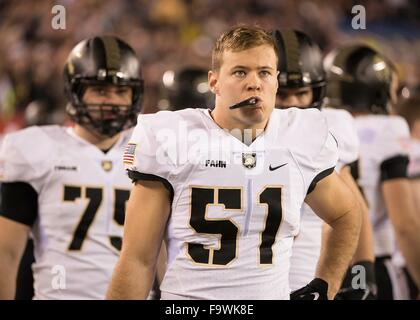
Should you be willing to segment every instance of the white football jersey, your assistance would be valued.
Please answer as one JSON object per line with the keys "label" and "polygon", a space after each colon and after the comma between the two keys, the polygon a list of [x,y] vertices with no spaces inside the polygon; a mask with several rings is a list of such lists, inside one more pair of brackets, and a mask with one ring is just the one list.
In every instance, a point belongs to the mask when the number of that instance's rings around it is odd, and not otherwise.
{"label": "white football jersey", "polygon": [[386,208],[380,186],[381,171],[380,166],[384,161],[399,155],[408,156],[408,151],[406,142],[409,137],[409,131],[408,126],[405,120],[399,116],[377,115],[367,115],[365,116],[359,116],[355,118],[357,128],[360,142],[359,180],[358,183],[362,188],[368,204],[370,217],[372,223],[374,239],[374,250],[376,256],[380,256],[391,255],[395,249],[395,239],[392,225],[387,214]]}
{"label": "white football jersey", "polygon": [[289,299],[289,263],[293,239],[299,230],[300,209],[312,182],[333,171],[337,161],[337,144],[329,132],[325,119],[318,110],[301,110],[294,108],[287,110],[274,110],[265,131],[248,146],[217,125],[207,109],[188,109],[175,112],[162,111],[152,115],[141,115],[129,144],[131,148],[125,158],[132,178],[141,179],[145,175],[153,175],[155,179],[161,179],[173,195],[172,209],[167,228],[168,267],[161,287],[162,299],[178,297],[193,299]]}
{"label": "white football jersey", "polygon": [[[407,172],[410,179],[411,184],[414,195],[415,203],[416,208],[418,213],[420,210],[420,141],[411,137],[410,139],[406,141],[407,143],[409,154],[409,158],[410,160]],[[393,263],[398,266],[401,267],[405,266],[405,260],[402,255],[399,249],[397,248],[393,255]]]}
{"label": "white football jersey", "polygon": [[78,137],[71,128],[57,126],[29,127],[5,137],[0,154],[0,161],[2,165],[1,180],[5,182],[26,182],[34,188],[38,195],[38,215],[32,227],[35,248],[34,252],[36,261],[32,267],[34,275],[35,299],[104,299],[114,266],[117,261],[121,244],[126,200],[128,199],[132,181],[127,177],[122,160],[122,153],[132,130],[123,132],[119,140],[106,154],[93,145]]}
{"label": "white football jersey", "polygon": [[[290,285],[292,291],[301,288],[307,284],[314,278],[317,264],[320,254],[321,247],[322,221],[305,202],[301,210],[301,222],[299,234],[295,239],[293,246],[290,271]],[[359,142],[354,120],[350,113],[341,109],[324,108],[320,111],[326,116],[329,128],[333,136],[337,139],[339,155],[336,170],[339,171],[342,167],[358,160]]]}

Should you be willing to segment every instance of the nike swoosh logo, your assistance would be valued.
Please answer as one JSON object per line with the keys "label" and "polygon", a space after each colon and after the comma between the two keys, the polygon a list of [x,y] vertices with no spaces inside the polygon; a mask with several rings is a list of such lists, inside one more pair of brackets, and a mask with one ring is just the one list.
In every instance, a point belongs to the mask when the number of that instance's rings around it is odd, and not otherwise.
{"label": "nike swoosh logo", "polygon": [[278,169],[288,164],[289,163],[287,163],[274,167],[272,167],[270,163],[269,170],[272,171],[277,170]]}

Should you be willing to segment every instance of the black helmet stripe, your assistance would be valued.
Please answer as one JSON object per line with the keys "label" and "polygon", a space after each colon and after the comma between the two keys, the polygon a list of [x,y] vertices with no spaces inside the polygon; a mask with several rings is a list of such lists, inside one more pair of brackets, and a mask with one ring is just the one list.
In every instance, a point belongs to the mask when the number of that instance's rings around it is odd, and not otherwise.
{"label": "black helmet stripe", "polygon": [[121,58],[120,57],[120,50],[117,42],[115,38],[113,37],[105,36],[100,38],[104,46],[106,66],[107,71],[108,70],[118,70],[120,67]]}
{"label": "black helmet stripe", "polygon": [[94,63],[90,66],[95,70],[104,69],[106,69],[106,57],[105,53],[104,44],[101,38],[102,37],[95,37],[88,40],[87,46],[91,49],[87,51],[90,57],[90,60]]}
{"label": "black helmet stripe", "polygon": [[280,32],[283,44],[283,48],[285,55],[286,59],[285,64],[286,62],[286,69],[288,73],[301,73],[301,69],[299,64],[300,56],[300,48],[298,39],[295,32],[292,30],[284,30]]}
{"label": "black helmet stripe", "polygon": [[286,56],[285,49],[284,51],[285,45],[283,39],[280,33],[280,31],[276,30],[274,33],[275,41],[276,39],[276,44],[278,52],[278,70],[285,70],[286,68],[286,60],[284,57]]}

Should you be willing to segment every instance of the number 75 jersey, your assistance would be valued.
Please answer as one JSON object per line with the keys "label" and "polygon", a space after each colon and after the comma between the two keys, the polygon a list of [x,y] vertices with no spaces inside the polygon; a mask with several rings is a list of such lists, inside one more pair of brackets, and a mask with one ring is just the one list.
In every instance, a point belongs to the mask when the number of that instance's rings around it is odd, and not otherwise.
{"label": "number 75 jersey", "polygon": [[[3,141],[0,157],[2,167],[0,177],[3,182],[24,182],[32,187],[37,196],[37,215],[28,216],[28,212],[1,212],[8,218],[32,227],[36,261],[32,267],[34,272],[35,299],[104,299],[106,292],[121,246],[125,204],[128,199],[132,181],[127,177],[121,158],[131,131],[122,133],[119,141],[105,154],[95,146],[79,138],[72,129],[58,126],[30,127],[7,136]],[[29,199],[17,199],[24,202]]]}
{"label": "number 75 jersey", "polygon": [[161,288],[163,299],[177,297],[187,299],[289,299],[288,276],[292,242],[299,229],[300,209],[305,197],[313,188],[316,182],[332,172],[337,161],[337,144],[330,134],[325,120],[319,110],[274,110],[265,131],[249,145],[244,144],[229,132],[222,130],[213,120],[208,110],[196,109],[188,109],[175,112],[162,112],[152,115],[141,115],[124,157],[130,176],[133,180],[153,179],[162,181],[172,195],[172,209],[167,228],[168,266]]}

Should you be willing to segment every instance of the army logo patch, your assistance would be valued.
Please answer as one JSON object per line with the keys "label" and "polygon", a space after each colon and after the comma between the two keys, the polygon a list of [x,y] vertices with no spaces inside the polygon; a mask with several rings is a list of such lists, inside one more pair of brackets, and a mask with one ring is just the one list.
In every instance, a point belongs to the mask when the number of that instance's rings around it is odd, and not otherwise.
{"label": "army logo patch", "polygon": [[257,158],[256,157],[256,153],[243,153],[242,156],[242,162],[245,167],[249,169],[251,169],[255,167],[256,166],[256,162]]}
{"label": "army logo patch", "polygon": [[113,166],[112,161],[107,160],[103,160],[101,164],[102,164],[102,169],[103,167],[104,171],[108,172],[111,171]]}

